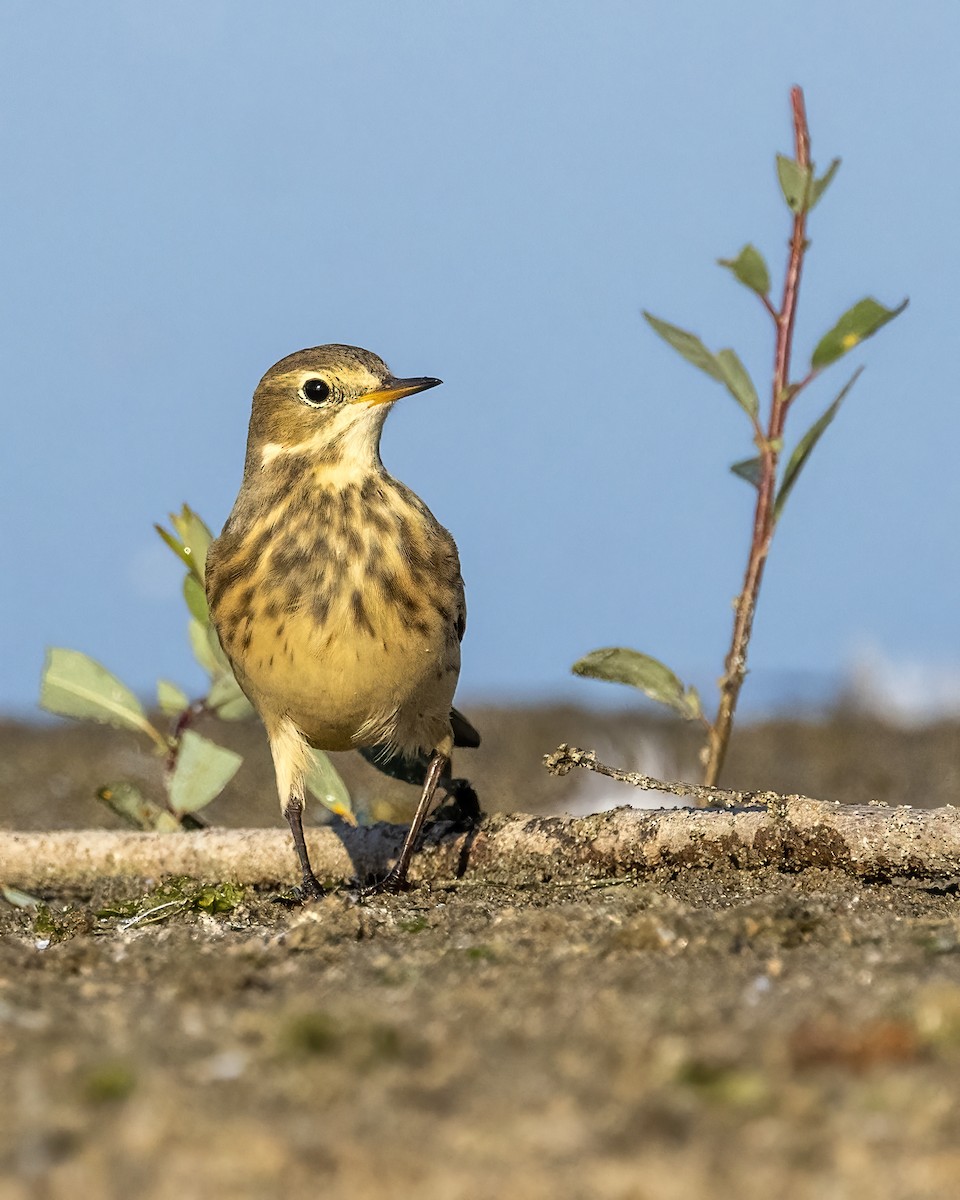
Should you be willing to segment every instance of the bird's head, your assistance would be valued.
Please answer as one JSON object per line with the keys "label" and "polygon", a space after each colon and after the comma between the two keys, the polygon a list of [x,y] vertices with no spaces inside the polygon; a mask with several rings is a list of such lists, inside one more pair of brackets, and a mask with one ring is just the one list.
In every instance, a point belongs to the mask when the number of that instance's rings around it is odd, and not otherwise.
{"label": "bird's head", "polygon": [[259,472],[281,457],[305,456],[315,463],[343,464],[362,468],[379,466],[379,436],[386,415],[395,400],[438,385],[441,381],[432,377],[396,378],[378,356],[362,348],[333,344],[297,351],[272,366],[261,379],[254,395],[247,447],[247,472]]}

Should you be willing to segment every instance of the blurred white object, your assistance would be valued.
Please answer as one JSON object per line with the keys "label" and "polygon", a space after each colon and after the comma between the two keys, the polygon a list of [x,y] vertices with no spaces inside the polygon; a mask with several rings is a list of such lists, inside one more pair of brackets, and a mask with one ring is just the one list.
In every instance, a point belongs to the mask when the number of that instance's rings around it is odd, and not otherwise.
{"label": "blurred white object", "polygon": [[[694,763],[679,763],[655,735],[638,734],[635,740],[627,740],[622,735],[617,738],[594,737],[591,747],[601,761],[626,771],[633,771],[665,780],[689,779],[698,781],[701,773]],[[688,806],[689,802],[668,793],[643,790],[589,771],[578,771],[579,783],[573,796],[564,805],[564,811],[577,817],[627,806],[643,809],[673,808]]]}
{"label": "blurred white object", "polygon": [[919,725],[932,720],[960,716],[960,661],[945,661],[937,663],[908,658],[894,659],[874,645],[866,645],[856,651],[843,688],[844,701],[852,708],[903,725]]}

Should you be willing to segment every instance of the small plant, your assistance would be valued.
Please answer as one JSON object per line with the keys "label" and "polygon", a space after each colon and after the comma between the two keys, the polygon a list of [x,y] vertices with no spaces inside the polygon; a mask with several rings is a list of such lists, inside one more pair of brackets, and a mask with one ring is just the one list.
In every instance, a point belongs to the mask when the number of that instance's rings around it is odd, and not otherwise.
{"label": "small plant", "polygon": [[783,196],[793,219],[780,306],[771,299],[771,281],[765,258],[752,244],[745,245],[735,258],[718,260],[741,284],[754,293],[772,321],[775,341],[773,378],[765,414],[753,381],[734,349],[711,352],[696,335],[644,312],[648,325],[680,355],[724,387],[739,406],[751,430],[755,452],[729,468],[756,490],[750,547],[742,588],[735,602],[733,630],[719,687],[719,701],[715,719],[707,719],[696,689],[686,686],[664,663],[630,648],[607,648],[594,651],[573,664],[574,674],[632,685],[685,719],[702,722],[707,737],[702,755],[705,784],[715,787],[720,777],[747,668],[747,655],[761,582],[776,527],[802,469],[863,369],[857,369],[818,419],[801,436],[784,462],[786,420],[797,398],[826,369],[902,312],[908,301],[891,310],[869,297],[852,306],[816,344],[808,366],[796,378],[792,370],[793,339],[800,284],[807,248],[807,219],[835,176],[841,162],[835,158],[819,178],[810,155],[810,141],[802,91],[795,87],[791,93],[795,147],[794,158],[777,155],[777,173]]}
{"label": "small plant", "polygon": [[[171,514],[171,530],[155,526],[160,536],[187,568],[182,591],[190,615],[188,633],[194,656],[209,678],[205,696],[193,701],[179,685],[163,678],[157,684],[157,707],[172,722],[168,733],[160,731],[136,695],[100,663],[79,651],[56,647],[48,650],[41,683],[40,706],[49,712],[64,716],[95,721],[145,734],[165,763],[163,803],[144,797],[135,784],[125,781],[107,784],[97,792],[100,799],[137,828],[162,831],[202,826],[195,814],[217,797],[241,765],[242,756],[198,734],[191,726],[202,716],[214,716],[230,722],[246,718],[254,711],[237,683],[208,615],[204,586],[204,560],[213,535],[200,517],[185,505],[179,514]],[[326,754],[314,750],[314,765],[307,782],[311,792],[332,812],[353,822],[349,793]]]}
{"label": "small plant", "polygon": [[232,913],[243,901],[245,889],[233,883],[203,884],[184,876],[167,879],[147,894],[101,908],[96,915],[102,919],[113,917],[121,918],[117,928],[122,931],[138,926],[160,923],[183,913],[197,912],[209,915]]}

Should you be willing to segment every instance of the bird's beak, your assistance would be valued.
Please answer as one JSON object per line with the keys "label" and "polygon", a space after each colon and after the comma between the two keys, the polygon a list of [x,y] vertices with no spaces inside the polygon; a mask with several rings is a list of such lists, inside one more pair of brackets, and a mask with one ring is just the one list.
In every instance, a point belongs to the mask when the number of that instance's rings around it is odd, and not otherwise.
{"label": "bird's beak", "polygon": [[406,396],[432,388],[442,383],[440,379],[429,377],[419,377],[400,379],[392,377],[384,381],[383,385],[375,391],[366,393],[358,397],[355,402],[363,403],[372,406],[393,402]]}

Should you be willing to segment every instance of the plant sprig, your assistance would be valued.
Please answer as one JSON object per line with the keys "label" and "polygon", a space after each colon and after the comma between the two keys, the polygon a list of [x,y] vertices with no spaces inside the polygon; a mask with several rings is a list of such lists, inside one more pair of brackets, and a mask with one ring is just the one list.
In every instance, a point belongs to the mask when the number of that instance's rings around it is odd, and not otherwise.
{"label": "plant sprig", "polygon": [[808,249],[807,219],[835,177],[841,162],[835,158],[819,177],[810,154],[810,139],[802,90],[795,86],[791,92],[795,156],[777,155],[776,166],[781,191],[792,217],[787,261],[779,304],[771,296],[771,276],[763,255],[751,242],[734,257],[717,261],[757,297],[774,324],[774,367],[766,413],[762,412],[758,391],[737,353],[729,347],[712,353],[697,335],[646,312],[642,313],[652,329],[687,361],[724,386],[745,415],[751,429],[754,453],[732,464],[730,470],[756,489],[750,546],[741,590],[735,601],[733,630],[720,681],[717,714],[711,721],[704,714],[696,690],[685,686],[675,673],[658,660],[634,650],[619,647],[596,650],[577,661],[572,668],[575,674],[629,684],[687,720],[700,720],[706,731],[704,784],[716,787],[724,764],[739,696],[747,671],[747,656],[761,583],[775,530],[802,470],[861,373],[858,368],[819,417],[797,441],[783,465],[787,416],[797,398],[827,369],[901,313],[908,301],[890,309],[868,296],[850,307],[817,342],[806,370],[796,379],[792,373],[793,340],[801,279]]}
{"label": "plant sprig", "polygon": [[[58,647],[48,649],[41,682],[40,707],[58,715],[99,722],[146,735],[164,760],[165,794],[161,803],[143,795],[137,786],[127,781],[105,784],[98,792],[99,799],[137,828],[161,831],[196,828],[204,823],[195,815],[219,795],[241,766],[242,756],[197,733],[192,727],[201,717],[212,716],[229,722],[244,719],[255,711],[238,685],[209,617],[204,587],[205,560],[213,534],[199,516],[185,504],[179,514],[170,514],[171,530],[156,524],[158,535],[187,568],[182,591],[189,614],[188,636],[194,656],[208,676],[208,687],[202,698],[192,700],[179,685],[165,678],[158,680],[156,692],[157,708],[172,722],[168,732],[161,731],[147,713],[139,698],[102,664],[80,651]],[[351,822],[355,821],[348,791],[326,754],[313,750],[313,766],[306,783],[312,792],[329,810]]]}

